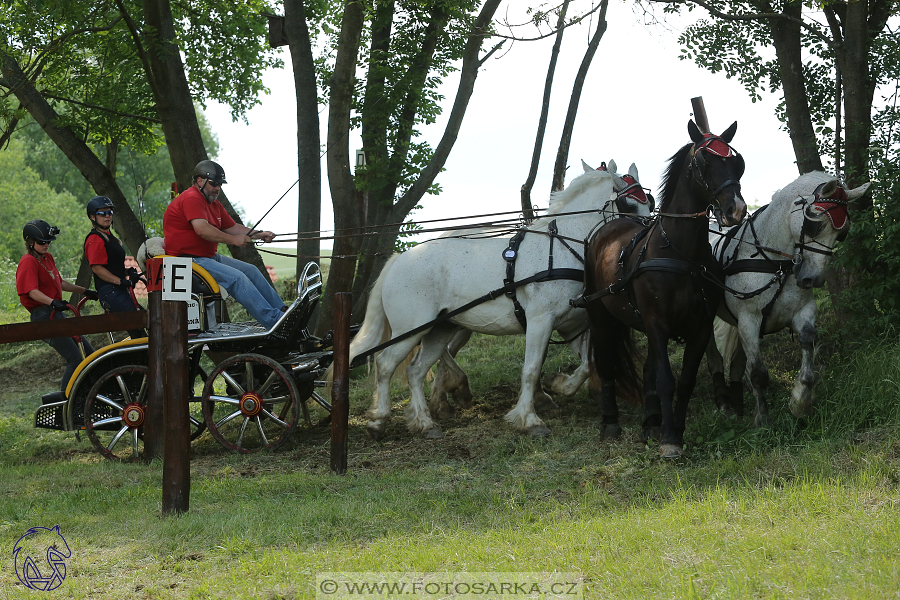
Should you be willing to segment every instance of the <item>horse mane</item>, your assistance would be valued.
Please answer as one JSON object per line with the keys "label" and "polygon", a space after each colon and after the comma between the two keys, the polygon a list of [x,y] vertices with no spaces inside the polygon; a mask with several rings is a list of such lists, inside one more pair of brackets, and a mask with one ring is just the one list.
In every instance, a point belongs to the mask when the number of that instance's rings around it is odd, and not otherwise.
{"label": "horse mane", "polygon": [[679,149],[670,159],[662,178],[662,191],[659,206],[660,211],[666,211],[675,195],[676,190],[681,174],[681,170],[688,155],[693,145],[692,141]]}
{"label": "horse mane", "polygon": [[611,175],[608,172],[595,170],[583,173],[571,181],[571,182],[564,190],[552,192],[550,196],[548,209],[544,216],[548,216],[564,212],[565,207],[575,198],[585,191],[585,189],[596,182],[600,179],[607,178],[611,179]]}

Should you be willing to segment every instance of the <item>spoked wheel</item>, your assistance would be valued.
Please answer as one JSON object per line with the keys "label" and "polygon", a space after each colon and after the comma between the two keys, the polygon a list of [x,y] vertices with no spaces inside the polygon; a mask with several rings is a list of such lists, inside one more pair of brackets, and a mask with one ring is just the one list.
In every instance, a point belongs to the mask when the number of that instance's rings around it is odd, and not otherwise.
{"label": "spoked wheel", "polygon": [[245,354],[229,358],[219,364],[208,377],[202,404],[204,419],[211,434],[225,447],[241,453],[250,453],[265,449],[274,449],[285,442],[298,424],[301,410],[298,390],[290,372],[276,361],[265,356],[254,354]]}
{"label": "spoked wheel", "polygon": [[203,393],[207,379],[206,373],[200,368],[193,382],[192,394],[189,402],[190,440],[193,441],[199,437],[206,429],[206,423],[204,419],[202,408]]}
{"label": "spoked wheel", "polygon": [[136,460],[144,457],[143,427],[146,416],[146,405],[148,374],[148,367],[139,365],[128,365],[115,368],[103,375],[90,390],[85,404],[84,419],[85,428],[89,438],[96,449],[105,457],[114,460]]}

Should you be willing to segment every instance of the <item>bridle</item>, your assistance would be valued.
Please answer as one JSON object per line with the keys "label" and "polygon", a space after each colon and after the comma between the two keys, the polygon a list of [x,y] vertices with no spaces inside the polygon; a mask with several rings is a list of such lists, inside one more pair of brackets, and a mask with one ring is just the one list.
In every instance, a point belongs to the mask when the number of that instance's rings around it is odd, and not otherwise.
{"label": "bridle", "polygon": [[[699,145],[695,143],[691,150],[690,170],[693,179],[707,191],[713,199],[726,187],[737,186],[736,195],[741,198],[741,190],[740,179],[745,167],[743,157],[738,153],[722,138],[713,134],[705,133],[703,141]],[[738,179],[728,179],[713,190],[705,177],[705,172],[707,164],[702,152],[706,152],[721,158],[736,158],[738,162]],[[722,211],[717,205],[712,205],[706,210],[716,216],[718,222],[722,222],[718,217]]]}
{"label": "bridle", "polygon": [[[830,246],[816,239],[814,235],[806,234],[817,222],[810,218],[810,210],[818,210],[825,213],[832,227],[842,233],[838,237],[838,241],[842,240],[849,228],[850,222],[849,215],[847,211],[848,201],[847,192],[840,185],[830,197],[825,198],[821,196],[822,188],[827,184],[823,183],[817,187],[811,201],[804,197],[799,197],[793,204],[801,208],[795,210],[802,210],[804,219],[801,229],[799,241],[794,244],[793,273],[797,275],[802,264],[804,251],[816,253],[831,257],[836,246]],[[836,217],[842,217],[842,222],[839,224],[835,222]],[[813,247],[808,243],[818,244]]]}

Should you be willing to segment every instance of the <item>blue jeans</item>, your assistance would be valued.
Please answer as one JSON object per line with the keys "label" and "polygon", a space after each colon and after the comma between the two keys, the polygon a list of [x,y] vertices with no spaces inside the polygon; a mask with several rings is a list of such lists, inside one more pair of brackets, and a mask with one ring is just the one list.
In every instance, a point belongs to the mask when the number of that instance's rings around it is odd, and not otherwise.
{"label": "blue jeans", "polygon": [[285,305],[273,288],[255,266],[233,258],[216,253],[212,258],[203,257],[193,258],[194,262],[208,271],[217,282],[221,286],[243,306],[257,322],[270,329],[282,315],[282,309]]}
{"label": "blue jeans", "polygon": [[[131,294],[128,289],[115,285],[104,285],[98,289],[99,300],[105,310],[112,313],[121,312],[128,312],[137,310],[132,299]],[[147,337],[147,333],[142,328],[134,330],[129,330],[128,332],[132,339]]]}
{"label": "blue jeans", "polygon": [[[78,366],[82,361],[82,355],[78,345],[72,337],[64,337],[43,340],[57,351],[67,363],[60,384],[60,389],[64,391],[71,377]],[[48,305],[34,308],[31,313],[30,319],[32,322],[37,321],[50,320],[50,316],[54,309]],[[95,351],[86,338],[82,336],[82,345],[86,357]],[[55,312],[53,320],[66,318],[65,312]]]}

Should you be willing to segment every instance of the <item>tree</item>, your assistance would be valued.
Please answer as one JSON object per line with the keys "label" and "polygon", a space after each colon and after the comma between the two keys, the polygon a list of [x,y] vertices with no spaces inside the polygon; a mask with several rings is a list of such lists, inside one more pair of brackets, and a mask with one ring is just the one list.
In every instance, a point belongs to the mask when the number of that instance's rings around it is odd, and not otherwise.
{"label": "tree", "polygon": [[[117,224],[125,243],[133,252],[143,240],[143,233],[114,177],[117,152],[125,144],[136,151],[150,152],[162,144],[158,126],[162,128],[176,178],[182,188],[188,186],[192,167],[207,156],[194,107],[195,98],[202,104],[209,97],[229,103],[236,118],[256,102],[262,88],[260,73],[265,67],[277,63],[262,47],[264,24],[258,14],[269,5],[257,0],[236,4],[210,0],[177,5],[175,14],[168,0],[105,1],[89,5],[71,0],[61,0],[50,7],[39,0],[19,0],[0,7],[0,58],[4,72],[0,85],[8,90],[2,110],[8,136],[27,111],[89,181],[95,192],[112,198],[117,210]],[[239,257],[252,260],[265,272],[253,246],[235,252]],[[88,141],[106,146],[104,161],[94,153]],[[229,213],[241,219],[225,200]],[[218,41],[228,39],[228,52]]]}

